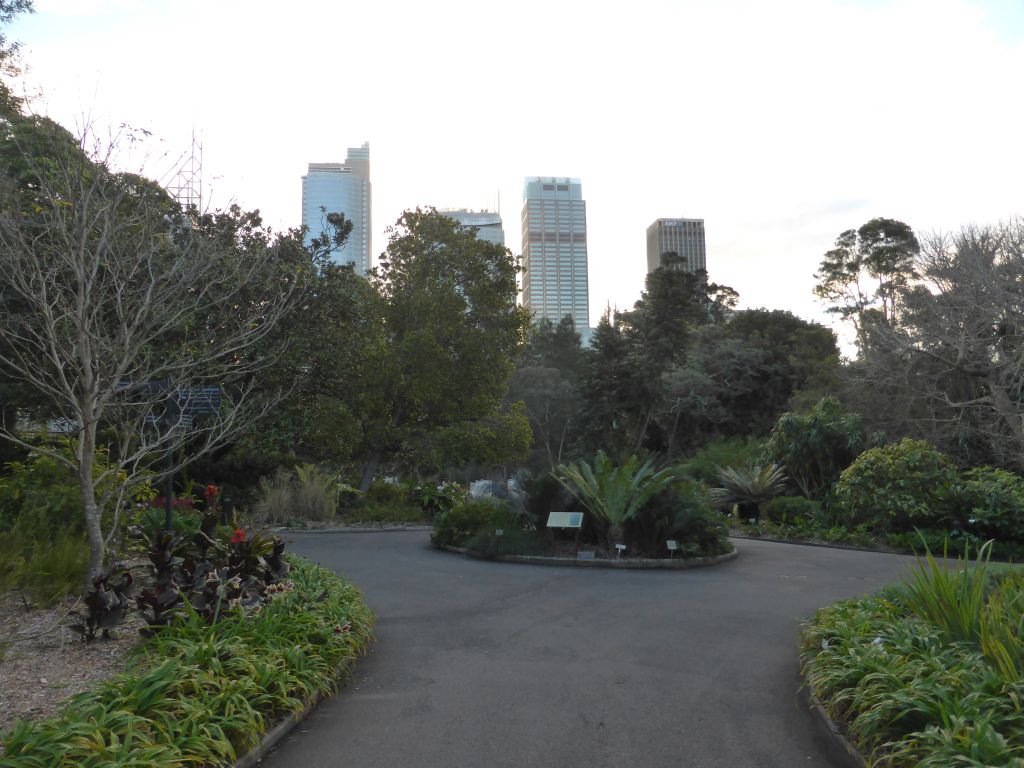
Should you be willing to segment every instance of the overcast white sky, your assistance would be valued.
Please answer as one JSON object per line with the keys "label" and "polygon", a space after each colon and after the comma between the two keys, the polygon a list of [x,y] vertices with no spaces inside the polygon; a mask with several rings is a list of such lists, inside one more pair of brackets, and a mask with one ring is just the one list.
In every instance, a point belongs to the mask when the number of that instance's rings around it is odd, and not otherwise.
{"label": "overcast white sky", "polygon": [[499,198],[509,247],[517,254],[523,177],[530,175],[579,176],[588,208],[591,324],[609,303],[627,309],[639,296],[645,273],[645,229],[659,216],[705,218],[710,278],[738,289],[743,307],[786,308],[806,318],[824,318],[812,292],[816,267],[838,233],[880,215],[904,220],[920,232],[995,221],[1024,213],[1024,0],[705,0],[418,2],[290,0],[36,0],[37,14],[17,20],[8,36],[23,42],[30,86],[41,93],[35,108],[72,128],[86,115],[103,129],[125,123],[154,132],[148,175],[159,177],[188,145],[193,127],[202,136],[206,201],[260,209],[274,229],[300,224],[301,178],[308,162],[342,161],[347,147],[371,143],[375,254],[387,244],[384,229],[410,206],[494,208]]}

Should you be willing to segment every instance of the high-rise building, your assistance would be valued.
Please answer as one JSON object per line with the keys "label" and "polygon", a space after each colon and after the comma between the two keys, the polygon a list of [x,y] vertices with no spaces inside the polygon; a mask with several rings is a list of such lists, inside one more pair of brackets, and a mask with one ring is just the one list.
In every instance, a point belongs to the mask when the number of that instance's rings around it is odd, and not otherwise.
{"label": "high-rise building", "polygon": [[556,324],[566,315],[572,316],[577,329],[586,335],[589,323],[588,266],[586,216],[586,204],[582,197],[582,188],[579,179],[548,177],[529,177],[525,180],[522,216],[523,304],[536,319],[547,318]]}
{"label": "high-rise building", "polygon": [[500,213],[489,211],[476,211],[465,209],[444,209],[439,212],[445,216],[455,220],[464,227],[475,227],[477,231],[476,235],[478,239],[496,244],[505,248],[505,238]]}
{"label": "high-rise building", "polygon": [[688,272],[706,269],[705,227],[703,219],[665,218],[658,219],[647,228],[647,264],[649,273],[662,266],[662,255],[671,252],[677,254],[681,260],[679,268]]}
{"label": "high-rise building", "polygon": [[371,266],[371,252],[372,200],[369,167],[369,143],[364,143],[360,148],[349,148],[345,163],[309,163],[307,174],[302,177],[302,223],[307,227],[306,244],[323,231],[325,225],[323,209],[329,212],[342,212],[353,224],[353,229],[344,248],[332,256],[336,263],[353,263],[358,274],[365,275]]}

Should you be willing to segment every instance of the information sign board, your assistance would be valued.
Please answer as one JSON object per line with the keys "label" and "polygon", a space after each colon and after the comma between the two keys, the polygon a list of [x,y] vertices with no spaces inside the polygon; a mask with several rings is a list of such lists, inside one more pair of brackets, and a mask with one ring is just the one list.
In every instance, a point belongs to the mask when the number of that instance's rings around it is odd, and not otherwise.
{"label": "information sign board", "polygon": [[581,528],[583,520],[583,512],[550,512],[547,522],[547,527],[552,528]]}

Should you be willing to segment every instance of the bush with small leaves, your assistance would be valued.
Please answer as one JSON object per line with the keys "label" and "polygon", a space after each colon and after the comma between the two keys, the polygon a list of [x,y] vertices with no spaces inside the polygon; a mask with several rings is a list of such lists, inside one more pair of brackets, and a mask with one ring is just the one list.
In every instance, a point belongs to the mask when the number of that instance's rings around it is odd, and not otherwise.
{"label": "bush with small leaves", "polygon": [[849,525],[868,524],[882,531],[908,531],[914,528],[942,528],[947,521],[958,480],[958,473],[951,460],[926,441],[907,438],[897,443],[871,449],[863,453],[844,471],[835,487],[834,502],[837,515]]}

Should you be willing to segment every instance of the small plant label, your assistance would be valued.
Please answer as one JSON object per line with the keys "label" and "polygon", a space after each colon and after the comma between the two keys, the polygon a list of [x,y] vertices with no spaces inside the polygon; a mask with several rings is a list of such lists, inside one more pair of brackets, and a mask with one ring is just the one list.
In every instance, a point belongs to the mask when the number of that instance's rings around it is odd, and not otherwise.
{"label": "small plant label", "polygon": [[502,537],[504,534],[504,529],[498,528],[499,529],[495,529],[495,536],[498,537]]}
{"label": "small plant label", "polygon": [[616,556],[617,558],[621,556],[626,549],[627,548],[625,544],[616,544],[615,547],[617,551]]}
{"label": "small plant label", "polygon": [[671,551],[675,551],[679,549],[679,545],[677,540],[666,540],[667,549]]}

